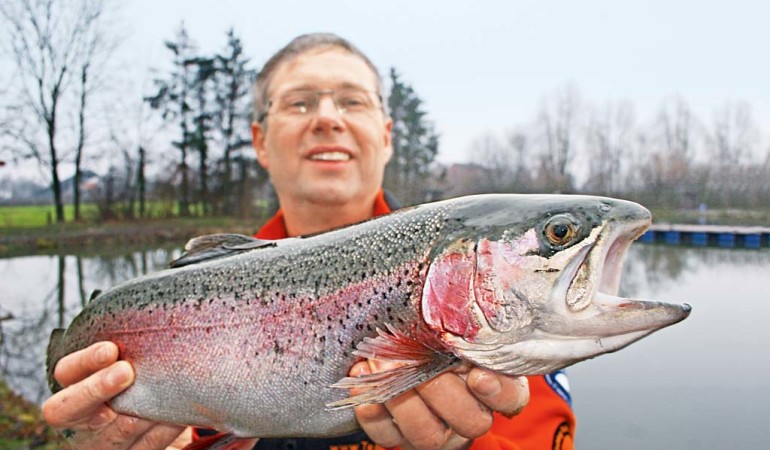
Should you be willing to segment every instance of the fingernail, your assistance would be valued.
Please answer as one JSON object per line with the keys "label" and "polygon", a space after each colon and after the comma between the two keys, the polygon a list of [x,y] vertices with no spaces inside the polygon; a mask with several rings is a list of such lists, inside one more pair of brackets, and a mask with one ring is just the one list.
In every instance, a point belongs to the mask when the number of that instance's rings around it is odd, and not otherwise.
{"label": "fingernail", "polygon": [[101,344],[97,349],[95,355],[95,360],[97,364],[103,365],[107,363],[111,360],[113,356],[112,347],[107,344]]}
{"label": "fingernail", "polygon": [[359,377],[361,376],[370,374],[371,372],[369,371],[366,363],[357,363],[351,370],[351,371],[349,375],[353,377]]}
{"label": "fingernail", "polygon": [[529,388],[529,384],[528,379],[526,376],[522,376],[517,378],[519,383],[522,388]]}
{"label": "fingernail", "polygon": [[129,385],[131,380],[131,370],[127,362],[120,361],[110,368],[109,372],[107,373],[106,380],[109,385],[116,387],[120,387]]}
{"label": "fingernail", "polygon": [[497,378],[490,374],[482,372],[475,379],[473,389],[479,394],[483,396],[493,396],[498,394],[501,392],[502,388],[501,384]]}

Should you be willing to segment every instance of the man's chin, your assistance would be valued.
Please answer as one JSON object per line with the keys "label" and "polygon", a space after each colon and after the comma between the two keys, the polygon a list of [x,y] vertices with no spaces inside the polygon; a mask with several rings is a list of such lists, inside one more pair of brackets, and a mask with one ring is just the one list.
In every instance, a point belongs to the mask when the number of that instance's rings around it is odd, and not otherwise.
{"label": "man's chin", "polygon": [[351,188],[349,183],[336,183],[332,184],[327,184],[316,186],[316,189],[307,191],[302,196],[309,202],[319,206],[338,207],[348,205],[353,205],[358,202],[365,202],[376,195],[376,190],[372,193],[364,193],[359,190]]}

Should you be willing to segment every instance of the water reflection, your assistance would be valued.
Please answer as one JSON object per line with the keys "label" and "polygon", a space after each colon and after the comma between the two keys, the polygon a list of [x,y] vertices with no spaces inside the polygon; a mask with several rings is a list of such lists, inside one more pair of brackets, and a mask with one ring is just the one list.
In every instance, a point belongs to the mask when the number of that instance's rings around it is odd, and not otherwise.
{"label": "water reflection", "polygon": [[170,260],[178,256],[180,251],[176,248],[159,248],[118,255],[80,256],[70,255],[21,257],[0,260],[0,269],[3,279],[0,289],[0,316],[11,314],[13,318],[2,322],[0,346],[0,374],[13,389],[32,401],[42,403],[49,393],[44,378],[44,366],[46,346],[52,329],[66,327],[87,302],[94,290],[107,288],[125,280],[164,268]]}

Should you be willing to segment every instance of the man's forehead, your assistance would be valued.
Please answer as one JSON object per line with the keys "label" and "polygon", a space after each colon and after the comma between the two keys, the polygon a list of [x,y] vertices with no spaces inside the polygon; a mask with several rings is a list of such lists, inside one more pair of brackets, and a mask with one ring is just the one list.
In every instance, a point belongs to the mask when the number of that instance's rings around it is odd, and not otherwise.
{"label": "man's forehead", "polygon": [[352,87],[378,91],[377,76],[369,65],[360,57],[344,49],[333,47],[307,50],[293,59],[284,62],[277,68],[273,77],[270,88],[271,94],[298,89],[308,89]]}

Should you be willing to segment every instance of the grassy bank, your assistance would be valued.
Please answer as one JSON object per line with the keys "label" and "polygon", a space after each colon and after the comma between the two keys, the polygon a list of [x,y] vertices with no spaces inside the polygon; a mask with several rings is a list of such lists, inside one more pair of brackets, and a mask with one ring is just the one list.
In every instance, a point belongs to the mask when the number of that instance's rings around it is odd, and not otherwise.
{"label": "grassy bank", "polygon": [[28,449],[45,450],[54,450],[70,448],[61,436],[43,421],[39,407],[29,402],[9,389],[5,382],[0,378],[0,450],[24,450]]}
{"label": "grassy bank", "polygon": [[222,233],[238,233],[250,235],[254,233],[263,220],[259,219],[240,219],[224,217],[212,218],[188,218],[150,219],[97,223],[68,223],[43,226],[32,226],[0,227],[0,257],[41,254],[102,252],[111,247],[119,247],[182,243],[193,237],[205,234]]}

